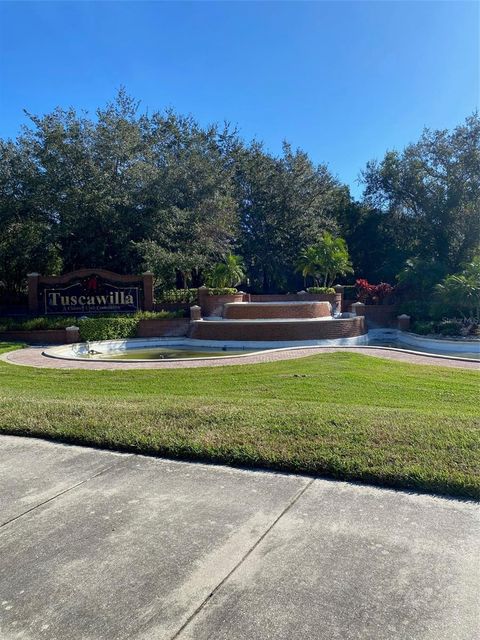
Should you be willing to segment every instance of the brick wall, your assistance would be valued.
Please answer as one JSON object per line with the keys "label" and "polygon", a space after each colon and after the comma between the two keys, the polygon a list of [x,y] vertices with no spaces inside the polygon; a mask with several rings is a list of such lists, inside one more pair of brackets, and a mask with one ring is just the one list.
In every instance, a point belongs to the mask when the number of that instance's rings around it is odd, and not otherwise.
{"label": "brick wall", "polygon": [[368,328],[379,328],[383,327],[390,328],[396,328],[397,326],[398,305],[365,305],[364,310],[366,320]]}
{"label": "brick wall", "polygon": [[227,319],[254,319],[295,318],[293,319],[327,317],[331,315],[329,302],[290,302],[287,304],[283,301],[278,303],[267,303],[263,302],[259,303],[252,302],[244,304],[225,304],[223,310],[223,317]]}
{"label": "brick wall", "polygon": [[[18,341],[30,344],[65,344],[80,341],[79,333],[75,331],[67,331],[64,329],[51,330],[9,331],[0,333],[0,341]],[[137,332],[137,337],[173,337],[184,336],[188,333],[189,321],[186,317],[177,319],[156,319],[140,320]]]}
{"label": "brick wall", "polygon": [[202,315],[206,317],[214,315],[215,316],[221,316],[223,312],[223,305],[227,303],[244,302],[244,294],[240,293],[233,295],[217,296],[209,295],[200,289],[199,290],[199,305],[202,310]]}
{"label": "brick wall", "polygon": [[307,293],[289,294],[258,294],[260,295],[252,294],[246,294],[246,300],[252,302],[284,302],[307,301],[326,301],[332,303],[337,302],[341,302],[342,297],[342,293],[326,294],[315,294],[305,292]]}
{"label": "brick wall", "polygon": [[302,321],[270,322],[258,322],[195,321],[190,324],[189,337],[207,340],[225,340],[264,341],[334,339],[360,336],[366,334],[364,317],[359,317],[337,320]]}
{"label": "brick wall", "polygon": [[140,320],[137,331],[137,337],[166,337],[171,336],[173,337],[184,336],[188,333],[189,321],[187,318],[180,318],[176,319],[148,319]]}
{"label": "brick wall", "polygon": [[0,332],[0,341],[15,341],[24,342],[30,344],[64,344],[70,341],[64,328],[56,330],[42,330],[20,331],[12,331]]}

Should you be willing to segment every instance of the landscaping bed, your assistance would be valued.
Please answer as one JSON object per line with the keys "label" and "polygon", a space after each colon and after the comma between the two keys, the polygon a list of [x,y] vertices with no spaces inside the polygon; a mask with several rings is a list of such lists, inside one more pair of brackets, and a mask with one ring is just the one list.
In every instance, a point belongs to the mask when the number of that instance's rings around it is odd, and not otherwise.
{"label": "landscaping bed", "polygon": [[[115,315],[95,316],[86,318],[66,317],[52,317],[46,316],[25,319],[9,318],[0,318],[0,341],[19,341],[34,344],[60,344],[83,341],[118,339],[137,337],[166,336],[180,336],[186,334],[188,327],[188,319],[184,317],[184,310],[174,311],[141,312],[129,315]],[[79,332],[68,332],[66,328],[73,326],[78,327]]]}
{"label": "landscaping bed", "polygon": [[263,364],[198,369],[101,371],[43,370],[0,363],[0,431],[155,455],[291,471],[473,498],[480,498],[480,422],[477,408],[479,381],[477,372],[406,364],[349,353],[337,353]]}

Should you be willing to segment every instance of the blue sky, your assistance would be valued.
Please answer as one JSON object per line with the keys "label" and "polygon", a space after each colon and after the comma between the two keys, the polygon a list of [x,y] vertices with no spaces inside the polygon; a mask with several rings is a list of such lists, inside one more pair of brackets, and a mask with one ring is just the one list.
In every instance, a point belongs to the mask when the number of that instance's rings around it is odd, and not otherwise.
{"label": "blue sky", "polygon": [[315,162],[326,162],[332,171],[358,195],[357,175],[368,159],[381,157],[388,148],[400,148],[417,139],[425,125],[434,128],[452,128],[479,106],[479,4],[475,2],[393,1],[357,2],[0,2],[0,137],[15,137],[26,119],[22,109],[41,115],[60,105],[92,110],[111,99],[121,84],[150,111],[170,106],[183,113],[190,113],[203,123],[226,120],[238,126],[244,139],[259,138],[272,153],[279,153],[283,138],[307,151]]}

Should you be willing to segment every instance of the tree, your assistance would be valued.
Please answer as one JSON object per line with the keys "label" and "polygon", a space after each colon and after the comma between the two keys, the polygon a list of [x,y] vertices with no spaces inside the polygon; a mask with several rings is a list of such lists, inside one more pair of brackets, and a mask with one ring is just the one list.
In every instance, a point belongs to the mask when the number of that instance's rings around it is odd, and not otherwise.
{"label": "tree", "polygon": [[418,143],[408,145],[403,152],[389,151],[381,162],[370,161],[361,176],[365,185],[364,195],[366,204],[381,211],[387,220],[397,240],[391,247],[392,251],[401,250],[408,257],[417,257],[423,260],[432,260],[445,265],[451,272],[459,269],[462,263],[470,260],[478,249],[480,234],[480,116],[475,113],[453,131],[432,131],[425,129]]}
{"label": "tree", "polygon": [[318,247],[316,246],[311,246],[302,251],[297,261],[296,270],[301,273],[304,280],[304,284],[306,287],[306,279],[311,276],[315,285],[319,284],[318,280],[319,268],[319,260],[320,262]]}
{"label": "tree", "polygon": [[244,258],[248,275],[254,289],[266,292],[289,289],[296,286],[295,267],[299,249],[313,244],[319,240],[323,231],[336,229],[334,214],[341,187],[323,164],[316,168],[303,151],[294,151],[285,143],[282,156],[275,158],[266,153],[260,144],[255,143],[238,151],[235,160],[236,172],[237,200],[239,204],[239,223],[238,250]]}
{"label": "tree", "polygon": [[[12,220],[36,220],[44,225],[44,245],[49,242],[59,250],[65,270],[87,267],[105,267],[121,273],[152,269],[161,283],[196,284],[202,282],[202,273],[229,251],[236,229],[236,204],[233,192],[232,149],[236,144],[236,134],[227,127],[201,127],[193,119],[180,116],[171,111],[147,115],[138,113],[138,103],[121,89],[114,101],[96,112],[95,118],[78,114],[73,110],[58,109],[42,117],[30,116],[31,123],[15,143],[2,143],[2,156],[0,160],[0,217],[3,227]],[[36,272],[47,267],[40,261]]]}
{"label": "tree", "polygon": [[219,288],[232,287],[236,287],[243,279],[245,275],[243,260],[238,256],[229,253],[225,258],[224,261],[216,264],[211,271],[207,279],[208,284],[213,287]]}
{"label": "tree", "polygon": [[20,143],[0,141],[0,298],[4,298],[7,302],[17,302],[26,285],[27,273],[34,271],[48,273],[61,269],[60,249],[56,242],[55,231],[42,202],[40,184],[40,174],[28,148]]}
{"label": "tree", "polygon": [[449,307],[456,306],[459,311],[465,311],[480,321],[480,256],[477,254],[471,262],[465,265],[462,272],[455,274],[449,275],[440,283],[436,286],[437,300]]}
{"label": "tree", "polygon": [[326,287],[331,286],[337,276],[353,272],[349,257],[348,250],[345,240],[339,237],[335,238],[330,232],[325,232],[322,236],[318,244],[307,248],[301,255],[297,263],[297,270],[301,272],[304,278],[309,275],[313,277],[315,284]]}
{"label": "tree", "polygon": [[21,294],[25,287],[28,273],[33,271],[47,273],[61,272],[61,259],[58,247],[50,241],[49,230],[42,222],[31,221],[12,221],[4,227],[0,236],[0,298],[5,297],[7,302],[20,302]]}

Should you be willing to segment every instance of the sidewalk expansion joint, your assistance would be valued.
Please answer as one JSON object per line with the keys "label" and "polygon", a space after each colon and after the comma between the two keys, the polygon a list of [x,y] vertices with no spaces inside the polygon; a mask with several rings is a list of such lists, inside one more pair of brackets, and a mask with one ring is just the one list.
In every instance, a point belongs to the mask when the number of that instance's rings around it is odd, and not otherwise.
{"label": "sidewalk expansion joint", "polygon": [[201,612],[211,599],[219,590],[241,566],[263,541],[281,519],[296,503],[313,483],[316,478],[311,478],[306,485],[297,492],[281,512],[266,529],[253,545],[251,546],[237,563],[205,598],[201,603],[169,640],[177,640],[183,631],[187,628],[197,615]]}
{"label": "sidewalk expansion joint", "polygon": [[113,464],[106,467],[91,476],[80,481],[45,500],[35,505],[23,512],[1,524],[0,525],[0,529],[12,523],[46,504],[51,502],[59,497],[100,476],[122,463],[123,463],[123,460],[119,460]]}

